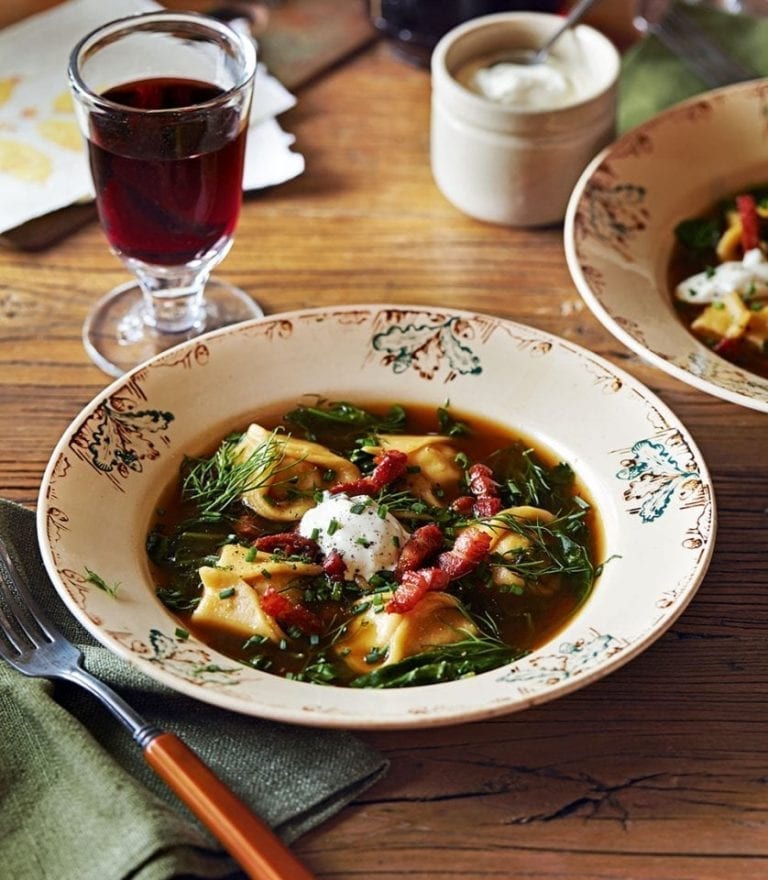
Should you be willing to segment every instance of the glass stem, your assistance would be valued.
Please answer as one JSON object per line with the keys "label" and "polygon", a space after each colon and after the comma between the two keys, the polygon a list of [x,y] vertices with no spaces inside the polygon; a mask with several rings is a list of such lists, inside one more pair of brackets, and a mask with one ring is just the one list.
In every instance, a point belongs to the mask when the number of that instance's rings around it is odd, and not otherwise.
{"label": "glass stem", "polygon": [[204,329],[206,316],[204,297],[204,288],[210,273],[210,268],[206,266],[204,270],[174,267],[166,269],[152,267],[151,272],[144,267],[133,266],[144,296],[144,323],[159,333],[177,334],[193,330],[198,333]]}

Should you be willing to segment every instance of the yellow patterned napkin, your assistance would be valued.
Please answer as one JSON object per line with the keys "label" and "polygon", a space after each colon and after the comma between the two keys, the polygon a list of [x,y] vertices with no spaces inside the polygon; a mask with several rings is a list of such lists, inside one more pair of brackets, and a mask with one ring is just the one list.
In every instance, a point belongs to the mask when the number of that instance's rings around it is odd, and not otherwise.
{"label": "yellow patterned napkin", "polygon": [[[107,21],[159,6],[150,0],[71,0],[0,31],[0,233],[42,215],[93,196],[85,149],[73,112],[66,72],[70,50],[83,35]],[[282,130],[275,117],[295,104],[295,98],[260,64],[255,87],[244,175],[244,189],[250,190],[280,183],[300,174],[304,168],[303,157],[290,149],[294,137]]]}

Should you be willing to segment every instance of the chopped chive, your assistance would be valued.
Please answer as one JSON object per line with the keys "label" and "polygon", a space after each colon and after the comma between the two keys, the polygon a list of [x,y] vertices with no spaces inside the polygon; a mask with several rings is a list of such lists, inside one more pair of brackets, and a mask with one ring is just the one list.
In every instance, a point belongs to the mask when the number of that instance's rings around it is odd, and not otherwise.
{"label": "chopped chive", "polygon": [[182,640],[188,639],[190,634],[189,631],[181,627],[176,627],[175,632],[176,637]]}
{"label": "chopped chive", "polygon": [[245,561],[250,563],[254,561],[258,552],[257,547],[250,547],[245,555]]}
{"label": "chopped chive", "polygon": [[232,597],[236,592],[234,587],[229,587],[219,591],[218,595],[219,599],[224,599]]}

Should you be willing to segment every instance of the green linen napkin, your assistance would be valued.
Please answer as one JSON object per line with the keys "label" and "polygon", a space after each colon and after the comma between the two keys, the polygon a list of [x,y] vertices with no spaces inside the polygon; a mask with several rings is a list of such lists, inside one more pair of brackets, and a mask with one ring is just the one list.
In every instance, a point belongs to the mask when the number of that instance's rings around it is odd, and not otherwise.
{"label": "green linen napkin", "polygon": [[[692,72],[654,36],[649,36],[631,47],[624,55],[619,83],[618,130],[622,133],[651,117],[661,110],[684,99],[705,91],[710,88]],[[755,71],[756,76],[768,76],[768,19],[726,13],[715,9],[683,4],[688,15],[738,60]]]}
{"label": "green linen napkin", "polygon": [[[25,678],[0,660],[0,875],[18,880],[161,880],[174,877],[233,878],[244,876],[208,834],[148,767],[129,734],[95,698],[72,684]],[[159,685],[97,644],[66,610],[51,586],[38,553],[33,512],[0,499],[0,535],[43,606],[63,632],[84,651],[86,668],[114,687],[148,720],[179,735],[223,780],[288,842],[332,815],[378,779],[386,770],[386,760],[347,732],[296,727],[248,717],[202,704]]]}

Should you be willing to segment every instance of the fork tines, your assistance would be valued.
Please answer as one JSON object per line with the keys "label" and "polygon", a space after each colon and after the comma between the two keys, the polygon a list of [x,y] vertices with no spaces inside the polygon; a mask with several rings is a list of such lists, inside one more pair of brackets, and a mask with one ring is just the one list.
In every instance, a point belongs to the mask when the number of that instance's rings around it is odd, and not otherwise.
{"label": "fork tines", "polygon": [[15,568],[4,545],[0,542],[0,636],[0,654],[11,659],[39,646],[53,641],[53,636],[46,628],[43,617],[33,600],[19,584],[14,574]]}
{"label": "fork tines", "polygon": [[710,87],[715,87],[756,78],[758,74],[730,55],[677,4],[673,3],[667,12],[661,19],[654,21],[645,19],[641,21],[641,27],[652,34]]}

